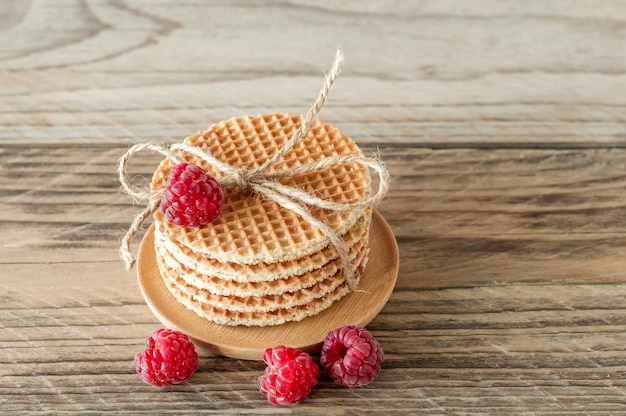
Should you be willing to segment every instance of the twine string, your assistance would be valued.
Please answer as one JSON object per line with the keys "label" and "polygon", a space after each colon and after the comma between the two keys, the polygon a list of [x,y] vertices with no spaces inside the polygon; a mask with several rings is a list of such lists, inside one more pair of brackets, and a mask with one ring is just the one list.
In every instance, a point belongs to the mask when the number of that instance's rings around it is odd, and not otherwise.
{"label": "twine string", "polygon": [[263,172],[272,166],[294,146],[296,142],[300,140],[306,133],[311,123],[316,117],[323,106],[334,83],[340,72],[343,62],[343,54],[339,48],[336,52],[335,58],[329,74],[325,78],[324,84],[318,95],[316,100],[305,116],[300,126],[292,137],[279,151],[274,154],[272,158],[268,160],[257,169],[261,172]]}
{"label": "twine string", "polygon": [[[187,153],[202,160],[222,174],[216,179],[222,187],[238,186],[242,189],[249,189],[261,196],[295,213],[308,223],[319,229],[336,249],[349,287],[353,290],[357,290],[358,282],[352,263],[342,240],[333,229],[310,213],[308,206],[335,211],[361,210],[378,204],[387,192],[389,185],[389,174],[379,157],[365,157],[361,155],[333,156],[294,169],[266,172],[302,138],[322,107],[340,71],[343,59],[342,52],[338,50],[330,71],[316,100],[299,127],[290,140],[269,159],[257,168],[251,170],[232,166],[221,161],[200,148],[183,143],[174,144],[168,147],[149,143],[134,144],[120,159],[118,166],[118,176],[123,188],[136,202],[144,201],[148,204],[133,220],[120,245],[120,256],[129,270],[137,260],[129,247],[144,224],[159,206],[164,189],[154,191],[133,186],[125,168],[133,154],[149,150],[170,158],[175,164],[183,161],[177,152]],[[276,182],[275,179],[295,176],[347,163],[357,163],[373,170],[379,177],[377,192],[356,203],[339,203],[322,199],[298,189]]]}

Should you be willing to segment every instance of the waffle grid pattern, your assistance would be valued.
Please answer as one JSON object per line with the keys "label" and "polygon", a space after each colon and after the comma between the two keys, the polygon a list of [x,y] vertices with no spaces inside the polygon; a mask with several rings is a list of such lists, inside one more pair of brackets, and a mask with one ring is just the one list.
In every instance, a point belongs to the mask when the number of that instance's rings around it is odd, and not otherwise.
{"label": "waffle grid pattern", "polygon": [[[190,285],[197,288],[209,291],[213,294],[228,296],[258,296],[275,295],[288,292],[293,292],[310,287],[338,272],[340,268],[339,259],[333,259],[325,264],[300,274],[292,274],[280,279],[269,281],[240,281],[224,280],[217,277],[200,273],[193,268],[179,262],[163,244],[159,243],[156,251],[164,266],[176,272]],[[363,240],[350,248],[350,260],[356,268],[363,263],[368,247]]]}
{"label": "waffle grid pattern", "polygon": [[[202,296],[197,296],[194,288],[186,289],[176,284],[176,275],[166,269],[162,269],[161,273],[164,277],[165,284],[172,294],[179,302],[198,315],[208,320],[219,324],[228,325],[263,326],[278,325],[292,321],[299,321],[309,316],[313,316],[326,309],[350,292],[346,283],[339,284],[333,291],[322,296],[311,299],[305,304],[276,309],[269,311],[254,311],[244,312],[220,308],[202,301]],[[357,275],[361,275],[364,271],[364,267],[358,267]]]}
{"label": "waffle grid pattern", "polygon": [[[227,261],[254,264],[260,262],[282,261],[316,251],[328,244],[328,237],[294,213],[273,202],[263,200],[235,186],[224,190],[225,201],[221,216],[209,226],[196,229],[171,226],[167,224],[169,234],[174,238],[208,256]],[[295,132],[300,122],[300,116],[294,116],[273,114],[263,116],[234,118],[214,125],[208,130],[185,139],[186,143],[208,150],[217,158],[233,166],[257,167],[272,156]],[[368,194],[369,172],[360,164],[350,163],[279,180],[283,184],[301,189],[313,195],[339,203],[351,203],[360,201]],[[276,169],[292,168],[317,161],[329,156],[361,154],[358,148],[347,136],[316,119],[305,137],[278,161]],[[353,226],[355,221],[363,212],[347,211],[332,211],[313,208],[310,213],[340,233]],[[170,160],[165,160],[154,175],[152,189],[159,189],[163,187],[172,164]],[[182,157],[189,162],[199,164],[212,172],[211,168],[191,155],[186,154]],[[162,220],[158,211],[155,215],[157,220]]]}
{"label": "waffle grid pattern", "polygon": [[[271,295],[283,295],[287,293],[294,293],[301,290],[305,290],[318,284],[323,280],[336,275],[340,278],[337,274],[340,270],[339,265],[337,261],[333,261],[307,274],[298,276],[293,276],[266,284],[263,282],[251,282],[247,283],[235,282],[225,282],[214,279],[208,280],[189,272],[188,268],[177,265],[172,265],[167,257],[167,253],[163,255],[159,253],[158,255],[162,258],[164,266],[179,274],[186,284],[199,290],[203,290],[213,295],[245,297],[263,297]],[[354,261],[355,264],[365,264],[368,248],[365,247],[357,252]]]}
{"label": "waffle grid pattern", "polygon": [[[321,266],[338,257],[338,253],[334,246],[329,245],[318,251],[302,257],[281,262],[250,264],[223,262],[193,251],[191,248],[177,244],[167,234],[162,222],[156,222],[155,235],[160,245],[164,245],[178,262],[193,268],[198,272],[207,275],[216,277],[222,280],[243,282],[258,281],[273,281],[294,274],[302,274]],[[362,244],[368,240],[369,229],[371,222],[371,210],[367,210],[365,215],[359,218],[354,226],[340,237],[351,254],[355,245]]]}
{"label": "waffle grid pattern", "polygon": [[[159,210],[155,212],[155,244],[157,264],[167,288],[180,303],[200,316],[219,324],[258,326],[276,325],[314,315],[327,308],[350,291],[337,249],[331,244],[328,236],[293,212],[237,186],[223,188],[225,201],[220,217],[209,225],[197,228],[177,227],[166,222]],[[270,159],[295,133],[301,122],[301,117],[284,114],[271,114],[254,117],[246,116],[223,121],[202,132],[184,139],[187,144],[198,147],[231,166],[254,169]],[[276,179],[281,183],[325,200],[347,204],[361,201],[371,193],[369,170],[357,163],[344,163],[304,174]],[[357,145],[338,130],[315,119],[305,135],[267,171],[288,171],[334,156],[361,155]],[[327,225],[343,240],[359,281],[369,257],[369,231],[373,209],[334,211],[311,207],[310,214]],[[165,159],[153,175],[152,190],[164,188],[173,161]],[[193,155],[178,153],[185,162],[200,165],[219,180],[220,173]]]}

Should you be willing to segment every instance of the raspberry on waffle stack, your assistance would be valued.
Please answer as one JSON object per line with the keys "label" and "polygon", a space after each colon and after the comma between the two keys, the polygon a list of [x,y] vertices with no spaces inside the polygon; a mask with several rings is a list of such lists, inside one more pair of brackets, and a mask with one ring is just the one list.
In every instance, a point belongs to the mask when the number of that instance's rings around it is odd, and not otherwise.
{"label": "raspberry on waffle stack", "polygon": [[[224,204],[219,217],[210,224],[199,227],[182,227],[168,223],[159,209],[154,212],[156,261],[166,287],[178,301],[201,317],[225,325],[265,326],[300,320],[326,309],[350,291],[346,270],[337,250],[326,234],[294,212],[237,185],[223,188]],[[302,117],[283,114],[271,114],[254,117],[238,117],[211,126],[208,130],[186,138],[185,143],[199,148],[230,166],[252,170],[269,160],[294,134],[302,121]],[[358,162],[348,162],[293,176],[279,177],[275,181],[322,199],[342,204],[358,203],[368,198],[372,192],[369,170]],[[266,172],[288,171],[332,157],[362,154],[354,142],[335,128],[315,118],[301,139]],[[331,228],[342,241],[358,280],[367,263],[369,251],[369,231],[372,214],[372,207],[338,211],[311,206],[308,213]],[[169,157],[159,165],[152,179],[152,192],[163,189],[174,163]],[[220,172],[204,160],[190,153],[174,150],[184,162],[200,166],[219,180]]]}

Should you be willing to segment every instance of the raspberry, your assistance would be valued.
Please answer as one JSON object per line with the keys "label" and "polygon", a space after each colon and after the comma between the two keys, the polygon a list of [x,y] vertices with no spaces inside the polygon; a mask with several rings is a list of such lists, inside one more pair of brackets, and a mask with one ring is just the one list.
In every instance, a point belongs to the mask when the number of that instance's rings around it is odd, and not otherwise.
{"label": "raspberry", "polygon": [[208,224],[216,219],[219,215],[224,202],[223,192],[218,182],[203,169],[199,166],[181,163],[174,166],[170,172],[167,180],[165,192],[161,200],[160,209],[169,223],[183,227],[189,226],[196,227]]}
{"label": "raspberry", "polygon": [[259,390],[266,396],[270,403],[275,404],[285,405],[298,403],[309,394],[312,388],[316,385],[320,371],[310,355],[297,349],[281,345],[266,349],[263,356],[263,360],[267,365],[263,375],[258,378]]}
{"label": "raspberry", "polygon": [[358,387],[368,384],[377,377],[381,369],[380,365],[384,357],[383,351],[376,339],[363,327],[355,326],[344,326],[329,332],[324,340],[320,357],[320,361],[325,372],[336,382],[347,387]]}
{"label": "raspberry", "polygon": [[135,356],[134,362],[136,370],[144,381],[149,384],[160,387],[183,382],[191,376],[196,370],[198,366],[198,355],[195,350],[194,344],[190,341],[186,335],[180,332],[166,329],[159,329],[154,332],[151,337],[146,340],[146,349]]}

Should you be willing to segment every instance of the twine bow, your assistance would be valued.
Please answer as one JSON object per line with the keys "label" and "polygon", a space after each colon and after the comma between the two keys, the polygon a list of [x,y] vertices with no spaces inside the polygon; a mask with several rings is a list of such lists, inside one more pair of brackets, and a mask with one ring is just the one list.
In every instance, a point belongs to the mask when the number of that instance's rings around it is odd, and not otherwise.
{"label": "twine bow", "polygon": [[[320,111],[341,68],[343,57],[339,49],[330,71],[316,100],[298,129],[287,143],[267,161],[255,169],[250,170],[226,164],[200,148],[183,143],[173,144],[167,147],[150,143],[143,143],[132,146],[120,159],[118,166],[119,179],[125,191],[136,201],[148,201],[146,208],[136,216],[121,241],[120,254],[127,268],[132,268],[136,259],[129,247],[145,222],[159,206],[164,189],[154,191],[140,189],[131,184],[126,171],[126,165],[133,154],[146,150],[154,151],[172,159],[176,164],[184,161],[174,152],[179,151],[193,155],[203,160],[223,175],[215,178],[222,187],[238,186],[244,189],[249,189],[269,200],[295,213],[309,223],[321,230],[337,250],[349,287],[356,291],[358,282],[354,269],[342,240],[333,229],[313,216],[308,210],[308,206],[337,211],[360,210],[377,205],[383,198],[389,188],[389,175],[382,161],[376,157],[369,158],[359,155],[338,156],[328,157],[313,163],[289,170],[266,172],[305,135],[311,123]],[[338,203],[322,199],[295,188],[276,182],[275,179],[299,175],[345,163],[358,163],[375,171],[379,177],[377,193],[355,203]]]}

